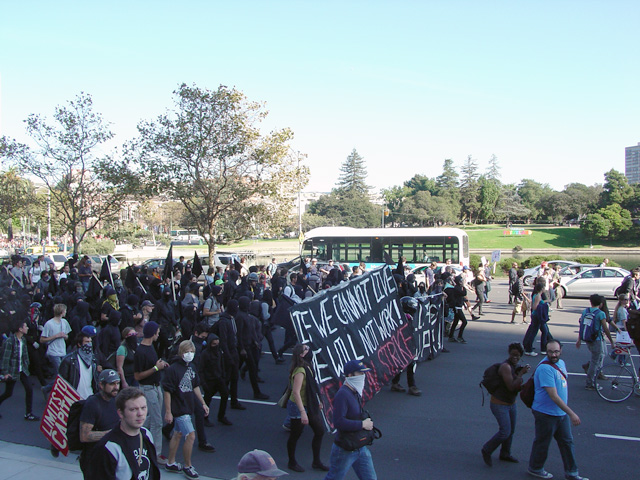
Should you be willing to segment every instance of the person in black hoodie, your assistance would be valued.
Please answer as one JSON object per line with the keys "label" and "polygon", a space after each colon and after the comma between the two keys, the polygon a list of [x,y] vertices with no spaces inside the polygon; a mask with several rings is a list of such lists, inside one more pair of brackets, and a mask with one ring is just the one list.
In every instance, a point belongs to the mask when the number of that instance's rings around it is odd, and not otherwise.
{"label": "person in black hoodie", "polygon": [[136,323],[143,317],[138,308],[139,300],[138,296],[132,294],[127,296],[126,303],[121,306],[120,311],[122,316],[119,328],[122,331],[127,327],[135,328]]}
{"label": "person in black hoodie", "polygon": [[176,334],[176,330],[178,326],[178,319],[176,318],[171,289],[163,291],[161,301],[155,303],[156,322],[160,325],[160,335],[158,343],[158,353],[160,357],[167,357],[168,350],[174,340]]}
{"label": "person in black hoodie", "polygon": [[248,312],[248,310],[251,300],[247,297],[242,297],[238,300],[239,306],[239,310],[235,318],[236,320],[238,335],[238,346],[240,358],[240,365],[246,363],[253,392],[254,399],[265,400],[269,398],[269,396],[261,392],[258,382],[258,376],[257,367],[255,360],[254,351],[257,345],[256,328],[259,332],[261,328],[259,320]]}
{"label": "person in black hoodie", "polygon": [[[107,358],[117,350],[122,340],[119,326],[121,319],[120,311],[112,310],[109,314],[107,325],[103,327],[98,335],[98,347],[101,353]],[[115,356],[114,359],[114,363],[110,366],[115,369]]]}
{"label": "person in black hoodie", "polygon": [[223,306],[227,307],[230,300],[235,298],[236,291],[239,287],[238,286],[237,281],[239,277],[239,273],[235,270],[229,270],[229,278],[224,285],[222,298]]}
{"label": "person in black hoodie", "polygon": [[[225,425],[233,425],[226,417],[226,411],[229,394],[223,361],[223,355],[220,348],[220,341],[218,336],[212,333],[208,335],[207,344],[200,355],[199,368],[199,372],[204,401],[208,407],[214,394],[219,393],[220,399],[220,403],[217,416],[218,422]],[[204,424],[207,426],[214,426],[208,416]]]}
{"label": "person in black hoodie", "polygon": [[90,304],[84,301],[79,301],[74,309],[74,313],[71,318],[70,323],[69,321],[72,331],[72,339],[80,332],[84,326],[92,324],[91,316],[89,312]]}
{"label": "person in black hoodie", "polygon": [[232,299],[227,303],[227,308],[220,316],[218,323],[218,333],[220,341],[220,347],[222,351],[226,373],[225,377],[229,384],[229,389],[231,397],[231,408],[241,410],[247,409],[238,401],[238,376],[239,360],[237,326],[235,316],[238,312],[238,300]]}

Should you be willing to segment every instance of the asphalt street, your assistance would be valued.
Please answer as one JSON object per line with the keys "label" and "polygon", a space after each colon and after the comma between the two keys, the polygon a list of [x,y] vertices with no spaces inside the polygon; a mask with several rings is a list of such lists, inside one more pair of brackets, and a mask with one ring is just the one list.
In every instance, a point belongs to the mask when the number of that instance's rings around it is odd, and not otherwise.
{"label": "asphalt street", "polygon": [[[497,431],[497,424],[490,411],[487,397],[483,406],[479,382],[486,367],[507,357],[507,344],[522,340],[527,326],[520,323],[510,324],[511,305],[507,305],[506,282],[493,282],[492,302],[485,305],[485,315],[478,321],[470,321],[464,336],[469,344],[444,343],[451,353],[444,353],[434,360],[417,365],[416,380],[423,393],[420,398],[392,392],[386,386],[367,406],[376,424],[384,435],[371,448],[379,479],[437,479],[468,480],[528,478],[526,468],[534,433],[534,425],[532,413],[518,399],[518,423],[511,453],[522,462],[518,464],[499,462],[495,453],[492,469],[483,463],[480,453],[481,445]],[[637,459],[640,452],[640,398],[633,396],[624,402],[616,404],[606,402],[594,392],[584,390],[585,378],[580,365],[590,357],[587,348],[575,349],[579,314],[588,304],[588,299],[565,299],[565,309],[552,311],[549,327],[553,336],[564,343],[563,356],[569,371],[569,404],[582,420],[582,425],[573,428],[577,460],[581,474],[591,479],[637,478]],[[269,451],[281,468],[286,469],[286,433],[281,426],[285,412],[275,405],[287,381],[287,365],[276,366],[270,355],[265,354],[261,361],[261,375],[267,382],[262,387],[273,401],[253,402],[249,381],[240,381],[240,394],[247,411],[229,410],[227,416],[235,425],[207,428],[208,439],[217,449],[216,453],[194,452],[193,465],[203,475],[219,478],[232,478],[236,473],[237,462],[246,451],[257,448]],[[23,421],[24,392],[21,385],[16,385],[14,396],[0,407],[0,441],[47,448],[48,443],[35,424]],[[322,479],[323,473],[311,470],[311,432],[307,428],[298,444],[298,462],[308,470],[303,473],[291,473],[292,477],[303,479]],[[556,444],[552,443],[546,469],[559,478],[563,478],[562,463]],[[323,460],[328,464],[332,435],[326,434],[323,445]],[[34,408],[36,415],[42,412],[44,401],[36,386]],[[523,357],[523,362],[535,366],[542,358]],[[282,344],[282,332],[277,332],[276,345]],[[212,411],[216,412],[217,404],[214,399]],[[347,479],[357,478],[351,471]],[[539,350],[539,336],[536,345]]]}

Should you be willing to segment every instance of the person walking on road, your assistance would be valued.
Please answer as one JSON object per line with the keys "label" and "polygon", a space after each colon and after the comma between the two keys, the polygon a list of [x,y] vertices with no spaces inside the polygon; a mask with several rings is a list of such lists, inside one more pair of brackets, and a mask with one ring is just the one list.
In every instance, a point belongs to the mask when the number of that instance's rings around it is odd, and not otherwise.
{"label": "person walking on road", "polygon": [[554,339],[547,343],[546,358],[538,364],[534,374],[535,393],[532,407],[532,411],[535,421],[535,436],[529,460],[528,473],[537,478],[550,479],[554,476],[544,469],[550,443],[553,437],[557,442],[563,462],[566,480],[589,480],[579,475],[575,455],[571,425],[578,426],[581,422],[579,416],[567,405],[568,395],[567,371],[564,361],[560,359],[562,352],[562,346],[560,342]]}
{"label": "person walking on road", "polygon": [[522,389],[523,377],[530,369],[530,365],[518,366],[524,350],[520,343],[513,343],[508,346],[509,357],[498,367],[499,383],[497,389],[491,393],[490,408],[498,423],[499,430],[491,439],[484,444],[481,451],[484,461],[488,466],[492,466],[491,454],[499,447],[501,447],[499,458],[503,461],[517,463],[517,459],[511,455],[511,447],[516,425],[517,413],[516,401],[517,393]]}

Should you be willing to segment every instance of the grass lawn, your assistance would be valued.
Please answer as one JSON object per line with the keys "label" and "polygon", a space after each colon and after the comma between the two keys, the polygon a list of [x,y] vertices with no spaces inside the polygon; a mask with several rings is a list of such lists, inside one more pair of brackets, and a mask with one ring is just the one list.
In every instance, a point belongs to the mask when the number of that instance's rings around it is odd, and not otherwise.
{"label": "grass lawn", "polygon": [[[478,230],[468,230],[470,248],[481,248],[511,250],[517,245],[525,249],[564,248],[589,248],[590,244],[589,239],[585,237],[579,228],[575,227],[567,227],[539,228],[534,227],[526,229],[533,231],[531,235],[515,236],[503,236],[503,228],[497,228]],[[594,248],[601,248],[605,246],[596,240],[593,245]]]}

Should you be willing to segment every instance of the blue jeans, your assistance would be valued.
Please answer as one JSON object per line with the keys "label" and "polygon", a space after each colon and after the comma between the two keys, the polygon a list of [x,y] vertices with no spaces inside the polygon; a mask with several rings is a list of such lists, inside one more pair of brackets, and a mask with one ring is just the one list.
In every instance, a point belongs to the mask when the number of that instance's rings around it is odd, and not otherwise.
{"label": "blue jeans", "polygon": [[599,339],[592,342],[586,342],[588,348],[591,353],[591,358],[589,363],[589,367],[587,373],[586,386],[593,386],[594,384],[596,374],[599,368],[601,368],[604,360],[605,352],[604,343],[604,339]]}
{"label": "blue jeans", "polygon": [[498,432],[483,446],[483,450],[491,455],[500,445],[501,447],[500,456],[509,456],[511,453],[511,445],[516,426],[517,412],[516,404],[510,405],[503,405],[490,403],[490,407],[493,414],[498,422],[499,428]]}
{"label": "blue jeans", "polygon": [[366,446],[360,449],[353,451],[348,451],[343,449],[333,443],[330,458],[330,469],[324,480],[342,480],[351,466],[360,480],[377,480],[377,476],[374,468],[370,451]]}
{"label": "blue jeans", "polygon": [[535,420],[535,438],[532,447],[529,463],[529,470],[538,473],[542,472],[548,455],[549,446],[552,438],[555,438],[559,448],[563,463],[566,476],[578,476],[578,468],[575,459],[574,445],[572,436],[570,419],[568,415],[558,416],[553,416],[532,410]]}

